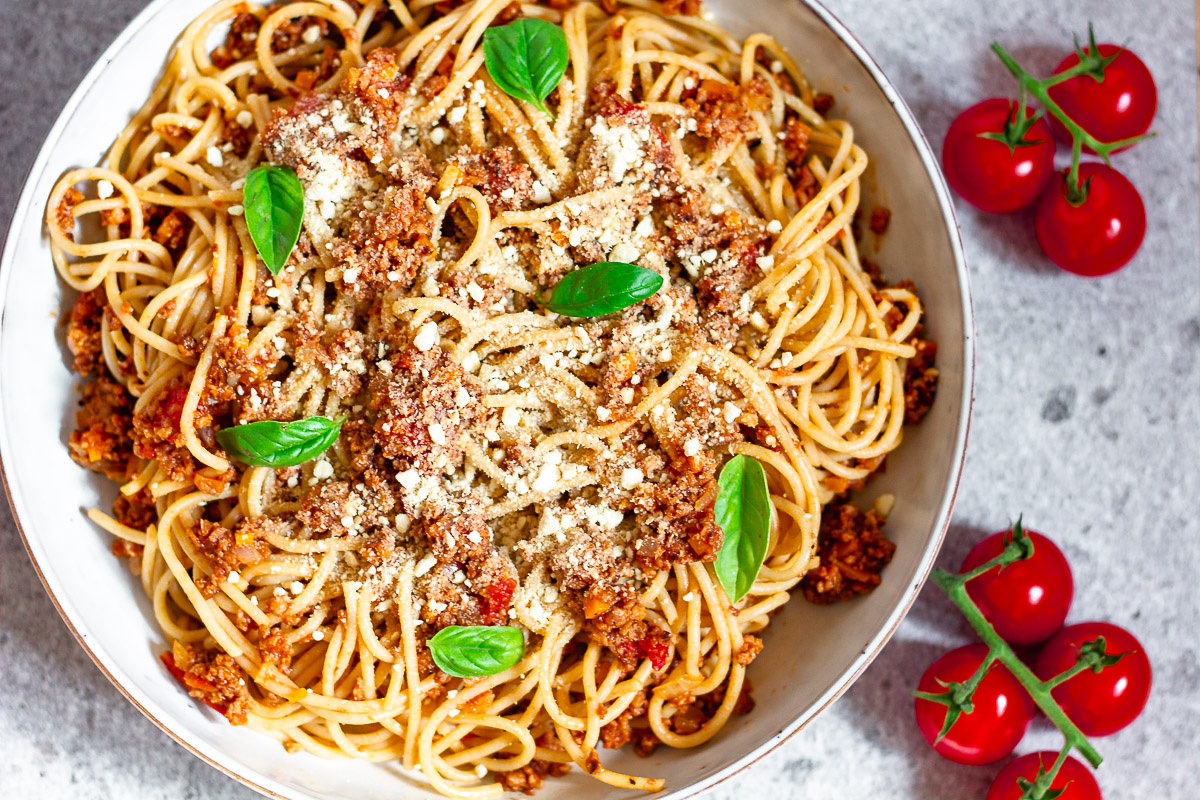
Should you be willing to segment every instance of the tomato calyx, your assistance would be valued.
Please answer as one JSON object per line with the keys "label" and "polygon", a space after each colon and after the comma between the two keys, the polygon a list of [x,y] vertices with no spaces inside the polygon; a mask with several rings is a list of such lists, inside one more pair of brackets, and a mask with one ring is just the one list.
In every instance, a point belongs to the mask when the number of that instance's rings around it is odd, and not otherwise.
{"label": "tomato calyx", "polygon": [[946,706],[947,710],[944,723],[933,743],[935,745],[942,741],[962,714],[969,714],[974,711],[973,696],[984,676],[995,661],[994,655],[989,655],[970,678],[965,682],[935,680],[947,690],[943,692],[912,691],[912,696]]}
{"label": "tomato calyx", "polygon": [[998,132],[989,132],[977,134],[982,138],[994,140],[1000,142],[1008,147],[1010,154],[1015,153],[1018,148],[1036,146],[1046,140],[1028,138],[1029,130],[1045,115],[1039,110],[1031,115],[1027,113],[1027,106],[1024,92],[1022,92],[1020,101],[1011,105],[1016,107],[1016,112],[1007,118],[1002,131]]}
{"label": "tomato calyx", "polygon": [[1085,203],[1090,193],[1092,180],[1090,176],[1080,181],[1077,166],[1073,163],[1073,167],[1062,171],[1062,180],[1064,196],[1070,205],[1077,208]]}
{"label": "tomato calyx", "polygon": [[1019,517],[1017,521],[1004,536],[1004,548],[997,556],[960,576],[965,583],[991,570],[999,564],[1000,571],[1019,560],[1026,560],[1032,557],[1034,553],[1034,544],[1032,539],[1023,528],[1023,517]]}
{"label": "tomato calyx", "polygon": [[[1101,54],[1095,36],[1093,24],[1089,23],[1088,28],[1088,45],[1086,49],[1081,45],[1077,33],[1074,37],[1075,51],[1080,63],[1072,71],[1072,75],[1088,75],[1098,82],[1103,82],[1105,78],[1105,70],[1124,51],[1124,47],[1107,56]],[[1052,83],[1060,83],[1069,79],[1057,75]]]}
{"label": "tomato calyx", "polygon": [[1038,771],[1033,782],[1023,776],[1016,779],[1017,786],[1022,790],[1021,800],[1053,800],[1061,795],[1066,791],[1066,787],[1055,789],[1051,788],[1059,766],[1057,762],[1048,772],[1043,765],[1039,764]]}
{"label": "tomato calyx", "polygon": [[1131,651],[1124,651],[1117,653],[1107,653],[1106,648],[1107,644],[1104,636],[1099,636],[1095,639],[1085,642],[1079,649],[1077,656],[1077,665],[1081,669],[1075,671],[1081,671],[1085,668],[1090,669],[1096,673],[1102,672],[1103,667],[1116,665],[1123,657],[1129,655]]}
{"label": "tomato calyx", "polygon": [[1107,651],[1107,643],[1104,636],[1099,636],[1095,639],[1087,641],[1080,645],[1076,653],[1076,663],[1071,667],[1058,674],[1047,679],[1043,682],[1051,689],[1063,683],[1078,674],[1085,671],[1090,670],[1094,673],[1100,673],[1105,667],[1114,666],[1133,651],[1126,651],[1111,653]]}

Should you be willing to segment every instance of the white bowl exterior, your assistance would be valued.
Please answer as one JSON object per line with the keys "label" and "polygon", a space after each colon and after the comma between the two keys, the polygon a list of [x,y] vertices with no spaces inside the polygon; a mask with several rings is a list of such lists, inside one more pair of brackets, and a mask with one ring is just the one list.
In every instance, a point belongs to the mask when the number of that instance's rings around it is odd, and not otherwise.
{"label": "white bowl exterior", "polygon": [[[0,454],[15,515],[38,571],[65,620],[100,668],[130,700],[174,738],[210,763],[262,792],[282,797],[344,799],[437,797],[402,778],[400,768],[288,754],[275,742],[243,728],[235,728],[189,698],[163,669],[155,655],[165,647],[137,580],[110,554],[108,537],[82,517],[84,507],[111,501],[112,488],[71,462],[65,446],[77,400],[76,379],[67,370],[59,322],[69,310],[69,296],[52,269],[42,223],[45,200],[58,176],[71,167],[95,164],[147,95],[176,36],[209,0],[157,0],[136,18],[88,74],[53,129],[32,170],[12,221],[0,274]],[[750,715],[734,718],[712,743],[687,752],[661,748],[650,760],[606,752],[609,766],[667,778],[666,799],[688,797],[732,775],[795,732],[840,694],[869,663],[908,609],[931,566],[948,522],[964,453],[970,406],[973,336],[965,267],[951,205],[935,162],[909,111],[868,55],[827,11],[811,2],[712,0],[707,4],[737,34],[768,30],[793,54],[816,88],[836,96],[835,116],[848,118],[872,162],[865,180],[865,206],[886,205],[895,213],[877,259],[890,277],[914,279],[925,302],[929,335],[938,340],[941,380],[937,402],[921,426],[911,429],[870,492],[893,492],[898,498],[887,527],[898,548],[878,590],[861,599],[827,609],[797,599],[776,617],[766,635],[767,646],[750,671],[758,707]],[[567,779],[549,782],[539,797],[549,800],[566,797],[612,798],[638,795],[591,781],[575,769]]]}

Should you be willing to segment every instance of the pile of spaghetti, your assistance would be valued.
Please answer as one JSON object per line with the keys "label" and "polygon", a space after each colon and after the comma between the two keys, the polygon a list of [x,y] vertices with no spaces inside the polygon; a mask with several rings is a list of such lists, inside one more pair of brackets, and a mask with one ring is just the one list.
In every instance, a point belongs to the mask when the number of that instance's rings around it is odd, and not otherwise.
{"label": "pile of spaghetti", "polygon": [[[72,456],[121,484],[113,515],[90,512],[134,566],[171,648],[163,660],[197,698],[295,750],[404,764],[445,795],[479,797],[532,788],[575,763],[605,783],[656,790],[663,782],[604,769],[598,747],[698,746],[751,704],[745,675],[770,616],[798,588],[819,602],[849,597],[875,586],[892,550],[876,513],[845,502],[931,404],[936,378],[933,343],[919,339],[921,306],[910,285],[885,286],[855,242],[865,154],[785,52],[766,34],[738,42],[689,1],[520,4],[508,0],[353,2],[326,0],[263,8],[227,0],[196,19],[178,41],[161,82],[98,167],[68,172],[54,189],[46,214],[57,270],[79,294],[66,334],[76,370],[87,376]],[[765,466],[772,510],[766,558],[748,593],[733,605],[712,572],[724,537],[713,516],[719,468],[738,453]],[[562,27],[570,62],[542,110],[501,90],[484,67],[485,31],[532,16]],[[279,273],[267,270],[248,230],[242,189],[249,170],[268,163],[291,168],[304,186],[303,231]],[[542,304],[544,292],[582,264],[631,262],[666,279],[657,294],[605,317],[560,317]],[[220,431],[260,420],[290,421],[317,415],[343,421],[334,446],[292,467],[249,466],[221,448]],[[514,626],[526,642],[519,662],[487,677],[452,678],[432,660],[428,639],[447,626]]]}

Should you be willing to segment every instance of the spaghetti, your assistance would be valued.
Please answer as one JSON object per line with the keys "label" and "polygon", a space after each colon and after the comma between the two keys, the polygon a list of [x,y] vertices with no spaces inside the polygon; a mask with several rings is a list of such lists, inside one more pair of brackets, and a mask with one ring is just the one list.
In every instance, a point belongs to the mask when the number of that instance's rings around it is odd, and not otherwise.
{"label": "spaghetti", "polygon": [[[293,750],[404,764],[444,795],[475,798],[534,788],[573,763],[610,785],[657,791],[663,781],[605,769],[598,746],[696,747],[750,704],[745,675],[770,616],[800,584],[817,600],[871,588],[892,551],[873,512],[863,516],[843,501],[896,446],[933,397],[932,343],[919,339],[921,306],[910,285],[883,287],[859,258],[854,228],[867,156],[787,54],[765,33],[740,42],[692,6],[636,0],[619,4],[320,0],[264,8],[226,0],[197,18],[179,39],[161,80],[99,166],[66,173],[52,191],[46,215],[57,271],[79,293],[67,337],[78,371],[91,375],[70,447],[76,460],[122,483],[113,515],[88,512],[132,562],[172,649],[163,659],[195,696]],[[749,594],[733,607],[711,569],[723,537],[713,517],[717,467],[736,453],[766,466],[773,509],[768,556]],[[570,66],[548,100],[552,118],[502,92],[484,69],[483,32],[520,16],[550,20],[566,33]],[[301,239],[278,276],[263,267],[247,229],[241,190],[248,170],[267,162],[294,168],[306,197]],[[659,293],[614,315],[586,320],[559,317],[538,304],[539,293],[581,263],[631,261],[667,279]],[[246,466],[223,452],[214,432],[237,424],[319,415],[346,419],[335,447],[299,467]],[[515,666],[485,678],[455,679],[436,668],[427,640],[446,625],[518,625],[526,651]]]}

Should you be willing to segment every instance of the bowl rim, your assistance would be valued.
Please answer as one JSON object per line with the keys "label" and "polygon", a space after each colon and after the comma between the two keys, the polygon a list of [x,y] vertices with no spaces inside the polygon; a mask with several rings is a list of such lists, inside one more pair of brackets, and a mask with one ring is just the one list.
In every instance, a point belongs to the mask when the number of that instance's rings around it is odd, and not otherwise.
{"label": "bowl rim", "polygon": [[[948,187],[929,143],[908,106],[878,63],[845,24],[818,0],[788,0],[801,3],[852,53],[887,99],[915,147],[935,193],[947,233],[957,277],[964,336],[962,386],[955,429],[954,457],[933,528],[911,583],[861,655],[853,672],[844,672],[835,690],[804,719],[796,718],[783,729],[708,778],[661,795],[662,800],[687,800],[730,780],[762,760],[824,712],[862,675],[893,635],[922,589],[945,538],[961,483],[974,401],[975,359],[974,313],[960,228]],[[35,178],[42,174],[71,116],[114,57],[150,19],[180,0],[153,0],[124,27],[82,78],[56,118],[25,175],[0,251],[0,319],[7,299],[8,284],[15,255],[18,224],[40,198],[35,197]],[[43,571],[19,515],[2,454],[9,449],[7,428],[0,424],[0,478],[16,529],[39,581],[69,632],[95,665],[123,697],[172,740],[199,759],[245,787],[277,800],[294,800],[258,781],[266,775],[248,776],[234,770],[187,739],[139,701],[117,677],[76,626]]]}

